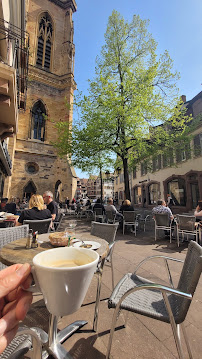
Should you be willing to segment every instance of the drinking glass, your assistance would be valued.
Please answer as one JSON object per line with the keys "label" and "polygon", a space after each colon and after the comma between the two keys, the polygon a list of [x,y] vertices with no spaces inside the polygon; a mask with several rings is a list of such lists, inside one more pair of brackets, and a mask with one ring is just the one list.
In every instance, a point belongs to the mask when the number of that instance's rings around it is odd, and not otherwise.
{"label": "drinking glass", "polygon": [[75,236],[75,229],[77,225],[77,221],[75,220],[70,220],[67,225],[65,229],[65,235],[66,237],[71,236]]}

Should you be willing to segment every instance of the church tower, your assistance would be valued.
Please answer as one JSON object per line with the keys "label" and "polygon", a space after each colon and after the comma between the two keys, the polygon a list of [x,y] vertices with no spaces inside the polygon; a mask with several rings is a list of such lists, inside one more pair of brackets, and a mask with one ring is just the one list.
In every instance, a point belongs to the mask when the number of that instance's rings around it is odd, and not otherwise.
{"label": "church tower", "polygon": [[74,32],[73,25],[72,16],[76,9],[76,0],[26,0],[27,21],[26,30],[29,34],[30,39],[29,58],[28,84],[27,93],[26,110],[19,115],[18,130],[16,137],[10,143],[9,151],[13,161],[13,167],[12,176],[8,178],[4,188],[4,197],[30,197],[31,193],[37,193],[41,194],[47,190],[51,190],[54,194],[56,199],[63,200],[68,196],[70,199],[74,197],[76,189],[77,183],[76,175],[73,168],[69,166],[68,160],[59,158],[52,144],[57,140],[57,131],[53,122],[62,121],[69,121],[70,125],[72,121],[72,110],[67,108],[66,103],[73,103],[73,93],[76,88],[74,77],[74,62],[75,48],[73,42],[73,36]]}

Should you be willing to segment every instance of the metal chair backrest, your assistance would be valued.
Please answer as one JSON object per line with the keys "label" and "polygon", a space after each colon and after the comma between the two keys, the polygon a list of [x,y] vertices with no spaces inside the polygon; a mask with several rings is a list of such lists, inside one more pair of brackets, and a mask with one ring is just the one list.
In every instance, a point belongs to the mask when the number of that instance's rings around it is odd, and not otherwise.
{"label": "metal chair backrest", "polygon": [[[21,238],[26,238],[28,234],[29,230],[29,226],[27,224],[25,225],[0,229],[0,248],[1,248],[5,245],[13,241],[17,240]],[[7,267],[7,266],[1,263],[0,264],[0,270],[1,270]]]}
{"label": "metal chair backrest", "polygon": [[59,213],[58,221],[54,223],[53,221],[55,229],[56,230],[58,230],[60,226],[64,216],[65,216],[65,214],[61,212],[62,213]]}
{"label": "metal chair backrest", "polygon": [[170,225],[170,219],[169,214],[165,213],[166,214],[162,213],[159,213],[155,214],[155,222],[157,226],[162,226],[169,227]]}
{"label": "metal chair backrest", "polygon": [[29,231],[29,227],[28,224],[25,225],[0,229],[0,248],[1,248],[8,243],[9,243],[18,239],[27,237]]}
{"label": "metal chair backrest", "polygon": [[126,222],[135,222],[137,213],[134,211],[123,211],[123,215],[125,223]]}
{"label": "metal chair backrest", "polygon": [[147,216],[151,216],[151,211],[147,210],[146,209],[143,213],[143,218],[144,220]]}
{"label": "metal chair backrest", "polygon": [[[197,286],[202,270],[202,247],[197,243],[191,240],[190,242],[187,253],[182,270],[177,288],[179,290],[189,294],[193,295]],[[176,317],[178,318],[178,323],[184,320],[187,312],[191,303],[189,299],[184,298],[180,296],[176,296],[172,295],[171,298],[171,307],[174,312]]]}
{"label": "metal chair backrest", "polygon": [[196,220],[195,216],[178,215],[177,214],[177,219],[178,227],[180,230],[189,231],[195,231],[195,224]]}
{"label": "metal chair backrest", "polygon": [[94,208],[94,211],[96,215],[102,215],[103,213],[103,212],[102,208]]}
{"label": "metal chair backrest", "polygon": [[33,232],[38,231],[39,234],[48,233],[49,231],[50,226],[52,218],[48,219],[40,220],[25,220],[24,219],[23,224],[29,224],[29,228],[33,230]]}
{"label": "metal chair backrest", "polygon": [[96,222],[92,221],[94,222],[91,222],[91,234],[99,237],[106,240],[109,244],[113,243],[115,240],[116,234],[118,227],[118,223],[114,224],[100,223]]}
{"label": "metal chair backrest", "polygon": [[112,221],[114,224],[115,220],[116,214],[109,210],[109,211],[106,210],[105,212],[107,221]]}

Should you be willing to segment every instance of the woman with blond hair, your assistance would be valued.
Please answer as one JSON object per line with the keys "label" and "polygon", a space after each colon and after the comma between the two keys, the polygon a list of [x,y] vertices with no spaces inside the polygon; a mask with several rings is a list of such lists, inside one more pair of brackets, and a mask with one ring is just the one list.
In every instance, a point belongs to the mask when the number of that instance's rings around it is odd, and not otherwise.
{"label": "woman with blond hair", "polygon": [[31,196],[29,203],[29,209],[23,210],[18,220],[17,225],[17,226],[22,225],[24,220],[42,220],[50,218],[52,218],[51,213],[49,209],[44,209],[44,204],[43,197],[40,195],[35,194]]}
{"label": "woman with blond hair", "polygon": [[126,199],[123,203],[121,207],[120,208],[120,212],[124,213],[122,212],[126,211],[134,211],[134,207],[132,206],[130,201]]}

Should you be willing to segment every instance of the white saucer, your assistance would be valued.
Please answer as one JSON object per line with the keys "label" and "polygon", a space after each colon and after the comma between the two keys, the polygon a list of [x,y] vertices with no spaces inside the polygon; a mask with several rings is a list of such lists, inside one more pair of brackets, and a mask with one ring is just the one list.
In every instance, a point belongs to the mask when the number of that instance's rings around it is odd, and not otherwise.
{"label": "white saucer", "polygon": [[80,241],[78,242],[73,243],[73,245],[71,246],[76,247],[82,247],[83,243],[87,245],[91,245],[92,246],[86,249],[91,249],[95,250],[99,248],[101,245],[100,243],[93,241]]}

